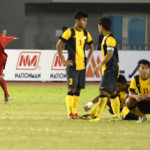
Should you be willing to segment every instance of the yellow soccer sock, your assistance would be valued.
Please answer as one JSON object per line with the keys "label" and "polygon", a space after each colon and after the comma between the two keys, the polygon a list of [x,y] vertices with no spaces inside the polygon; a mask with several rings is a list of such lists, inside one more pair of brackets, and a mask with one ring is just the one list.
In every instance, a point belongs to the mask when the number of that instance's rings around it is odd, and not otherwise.
{"label": "yellow soccer sock", "polygon": [[66,98],[66,102],[67,106],[68,114],[73,113],[73,106],[74,96],[72,95],[67,95]]}
{"label": "yellow soccer sock", "polygon": [[111,105],[113,112],[115,116],[116,117],[120,117],[120,102],[118,96],[114,97],[116,98],[111,98],[110,101],[111,101]]}
{"label": "yellow soccer sock", "polygon": [[95,116],[98,118],[100,118],[100,116],[105,107],[107,103],[107,97],[106,96],[104,97],[100,97],[99,100],[97,110]]}
{"label": "yellow soccer sock", "polygon": [[126,116],[130,111],[127,106],[124,106],[121,113],[125,119]]}
{"label": "yellow soccer sock", "polygon": [[95,116],[97,111],[98,106],[99,104],[98,103],[96,104],[95,105],[91,111],[90,114],[91,116]]}
{"label": "yellow soccer sock", "polygon": [[77,108],[78,110],[80,100],[80,96],[74,95],[73,110],[73,114],[76,114],[77,112]]}
{"label": "yellow soccer sock", "polygon": [[136,115],[137,116],[144,117],[146,115],[142,113],[138,107],[135,108],[129,111],[132,111],[130,112]]}

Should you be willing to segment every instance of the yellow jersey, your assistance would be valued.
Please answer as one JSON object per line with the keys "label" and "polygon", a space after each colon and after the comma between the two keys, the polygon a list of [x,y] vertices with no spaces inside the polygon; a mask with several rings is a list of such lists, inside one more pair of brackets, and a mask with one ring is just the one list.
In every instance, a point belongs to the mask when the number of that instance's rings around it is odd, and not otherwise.
{"label": "yellow jersey", "polygon": [[148,77],[146,80],[142,80],[140,76],[139,75],[132,77],[131,83],[130,86],[130,91],[136,93],[136,88],[138,92],[139,93],[145,95],[150,94],[150,73]]}
{"label": "yellow jersey", "polygon": [[104,75],[105,70],[113,70],[118,69],[119,71],[119,63],[118,52],[116,39],[114,37],[112,33],[108,33],[110,34],[105,35],[102,42],[101,46],[102,54],[102,60],[103,60],[105,56],[106,56],[109,51],[113,52],[113,56],[112,57],[106,64],[102,66],[102,75]]}
{"label": "yellow jersey", "polygon": [[68,60],[73,60],[73,64],[76,68],[76,70],[81,70],[85,69],[86,65],[85,48],[87,43],[88,44],[92,44],[92,38],[90,34],[90,33],[85,30],[78,31],[74,26],[73,28],[69,29],[66,30],[63,34],[61,38],[62,41],[68,44]]}

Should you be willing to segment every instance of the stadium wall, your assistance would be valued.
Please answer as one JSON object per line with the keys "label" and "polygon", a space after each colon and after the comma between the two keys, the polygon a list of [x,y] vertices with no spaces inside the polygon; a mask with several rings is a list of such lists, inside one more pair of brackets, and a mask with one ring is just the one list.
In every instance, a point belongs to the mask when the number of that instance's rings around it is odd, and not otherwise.
{"label": "stadium wall", "polygon": [[[8,81],[44,81],[42,82],[51,81],[66,81],[66,71],[65,73],[66,66],[63,65],[60,60],[58,54],[56,50],[28,50],[14,49],[5,50],[8,55],[8,58],[6,66],[6,68],[4,71],[4,78]],[[120,73],[124,75],[128,79],[126,80],[130,81],[132,76],[138,73],[137,70],[137,62],[141,59],[145,59],[149,60],[150,52],[150,51],[144,51],[146,52],[140,51],[119,51],[120,67]],[[87,66],[86,75],[86,81],[100,81],[101,79],[101,72],[98,73],[97,76],[93,75],[93,70],[97,64],[101,61],[101,52],[97,51],[95,51],[92,57],[90,62]],[[63,55],[67,60],[67,51],[63,51]]]}

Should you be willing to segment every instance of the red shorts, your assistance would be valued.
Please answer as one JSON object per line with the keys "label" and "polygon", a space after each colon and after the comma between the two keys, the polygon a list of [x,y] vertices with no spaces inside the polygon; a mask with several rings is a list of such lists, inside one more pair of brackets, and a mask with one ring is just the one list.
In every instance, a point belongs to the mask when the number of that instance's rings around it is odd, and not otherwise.
{"label": "red shorts", "polygon": [[3,69],[4,71],[5,67],[7,60],[7,55],[3,53],[1,53],[0,56],[0,75],[4,74],[3,73]]}

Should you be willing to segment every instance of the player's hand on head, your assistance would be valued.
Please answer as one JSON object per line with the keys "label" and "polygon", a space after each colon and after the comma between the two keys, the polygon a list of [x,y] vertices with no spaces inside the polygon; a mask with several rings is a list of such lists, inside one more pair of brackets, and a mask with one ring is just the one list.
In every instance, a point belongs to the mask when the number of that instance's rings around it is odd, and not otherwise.
{"label": "player's hand on head", "polygon": [[68,60],[64,63],[69,66],[73,66],[73,61],[72,60]]}

